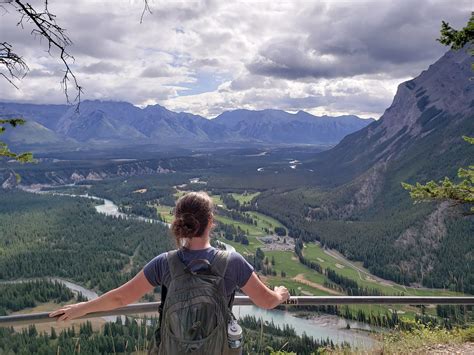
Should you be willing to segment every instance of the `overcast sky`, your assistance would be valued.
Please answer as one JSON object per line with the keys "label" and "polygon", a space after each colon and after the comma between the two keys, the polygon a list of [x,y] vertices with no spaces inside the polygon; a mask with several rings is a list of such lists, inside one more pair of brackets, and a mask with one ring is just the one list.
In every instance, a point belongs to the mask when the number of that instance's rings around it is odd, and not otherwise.
{"label": "overcast sky", "polygon": [[[304,110],[318,115],[356,114],[361,116],[378,118],[390,104],[398,84],[417,75],[440,57],[447,49],[437,42],[441,20],[447,21],[458,29],[467,23],[472,7],[472,0],[314,1],[249,0],[245,1],[218,0],[150,1],[152,14],[145,14],[142,25],[139,21],[143,6],[142,0],[79,0],[71,1],[49,0],[49,6],[74,43],[70,50],[76,59],[73,68],[84,90],[83,99],[121,100],[142,106],[157,103],[175,111],[186,111],[212,118],[224,111],[240,108],[255,109],[275,108],[290,111]],[[63,67],[57,58],[48,55],[45,45],[30,35],[31,27],[27,25],[22,29],[16,26],[20,16],[8,5],[4,5],[6,11],[0,10],[0,40],[11,43],[15,51],[24,58],[31,70],[15,89],[0,77],[0,100],[39,103],[66,103],[60,84]],[[31,4],[40,8],[44,2],[33,0]]]}

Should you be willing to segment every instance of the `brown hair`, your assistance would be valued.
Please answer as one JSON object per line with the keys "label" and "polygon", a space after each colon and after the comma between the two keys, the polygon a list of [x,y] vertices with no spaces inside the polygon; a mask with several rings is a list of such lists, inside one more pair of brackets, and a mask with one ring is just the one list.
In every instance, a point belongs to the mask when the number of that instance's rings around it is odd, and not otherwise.
{"label": "brown hair", "polygon": [[201,191],[199,192],[190,192],[179,198],[176,204],[174,215],[174,219],[171,226],[171,229],[176,239],[176,243],[178,248],[182,246],[182,240],[189,238],[200,237],[204,234],[209,222],[213,217],[214,206],[212,200],[206,192]]}

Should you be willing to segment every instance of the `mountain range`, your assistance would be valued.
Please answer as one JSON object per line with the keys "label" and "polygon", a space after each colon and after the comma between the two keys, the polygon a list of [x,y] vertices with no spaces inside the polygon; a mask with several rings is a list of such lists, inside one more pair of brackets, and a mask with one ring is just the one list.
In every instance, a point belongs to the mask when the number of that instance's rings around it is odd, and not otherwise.
{"label": "mountain range", "polygon": [[12,144],[56,144],[60,142],[75,144],[95,143],[120,145],[145,144],[190,146],[194,144],[211,143],[242,143],[246,142],[272,144],[314,144],[333,145],[340,141],[343,137],[360,129],[374,121],[373,119],[363,119],[351,115],[335,117],[325,116],[320,117],[301,111],[295,114],[273,109],[257,111],[247,110],[237,110],[225,112],[214,119],[209,119],[188,113],[171,111],[159,105],[148,106],[142,109],[126,102],[102,101],[82,101],[78,113],[75,107],[63,105],[44,105],[9,103],[0,103],[0,117],[24,117],[28,122],[23,126],[8,130],[1,138]]}

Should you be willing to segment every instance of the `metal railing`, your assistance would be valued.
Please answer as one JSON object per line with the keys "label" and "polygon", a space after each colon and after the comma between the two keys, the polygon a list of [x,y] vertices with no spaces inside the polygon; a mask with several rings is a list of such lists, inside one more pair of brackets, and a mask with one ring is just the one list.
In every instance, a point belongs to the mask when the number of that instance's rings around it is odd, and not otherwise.
{"label": "metal railing", "polygon": [[[296,296],[284,303],[285,305],[304,306],[311,305],[315,306],[322,305],[350,305],[363,304],[380,305],[384,304],[391,305],[474,305],[474,297],[451,297],[429,296]],[[79,319],[84,319],[110,316],[129,315],[149,313],[156,313],[161,302],[151,302],[134,304],[108,311],[89,313]],[[41,312],[43,313],[23,314],[4,316],[0,316],[0,326],[7,327],[21,325],[55,322],[56,318],[49,317],[49,312]],[[246,296],[236,296],[234,302],[234,306],[248,306],[253,305],[252,301]]]}

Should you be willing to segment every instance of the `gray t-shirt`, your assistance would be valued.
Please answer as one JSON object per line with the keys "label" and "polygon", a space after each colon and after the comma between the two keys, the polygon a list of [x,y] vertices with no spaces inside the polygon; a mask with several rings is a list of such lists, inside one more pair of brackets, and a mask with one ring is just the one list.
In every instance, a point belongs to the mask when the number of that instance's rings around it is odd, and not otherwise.
{"label": "gray t-shirt", "polygon": [[[241,288],[247,283],[254,269],[239,253],[231,251],[226,272],[224,278],[226,292],[228,299],[237,288],[237,287]],[[165,252],[157,256],[145,265],[144,270],[144,274],[151,285],[156,286],[160,285],[164,275],[170,272],[167,260],[167,253]],[[187,266],[191,260],[198,259],[206,259],[211,263],[217,252],[217,248],[211,247],[205,249],[193,250],[184,247],[178,250],[178,255],[181,261]],[[194,267],[192,271],[197,271]]]}

